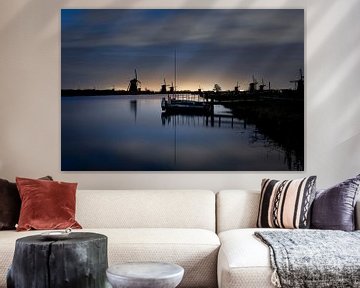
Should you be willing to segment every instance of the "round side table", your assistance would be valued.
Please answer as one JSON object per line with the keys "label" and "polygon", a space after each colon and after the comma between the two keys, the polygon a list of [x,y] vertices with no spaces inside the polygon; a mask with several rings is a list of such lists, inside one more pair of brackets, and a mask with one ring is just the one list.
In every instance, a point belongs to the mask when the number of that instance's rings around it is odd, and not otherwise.
{"label": "round side table", "polygon": [[183,278],[184,270],[181,266],[169,263],[153,262],[136,262],[130,263],[119,264],[109,267],[106,272],[108,280],[114,288],[174,288],[178,286]]}
{"label": "round side table", "polygon": [[7,277],[7,288],[25,287],[48,288],[66,288],[70,287],[83,288],[92,288],[105,287],[106,283],[106,270],[108,266],[107,257],[107,237],[101,234],[82,232],[72,232],[67,238],[59,240],[49,240],[40,235],[30,236],[17,239],[15,246],[15,251],[13,261]]}

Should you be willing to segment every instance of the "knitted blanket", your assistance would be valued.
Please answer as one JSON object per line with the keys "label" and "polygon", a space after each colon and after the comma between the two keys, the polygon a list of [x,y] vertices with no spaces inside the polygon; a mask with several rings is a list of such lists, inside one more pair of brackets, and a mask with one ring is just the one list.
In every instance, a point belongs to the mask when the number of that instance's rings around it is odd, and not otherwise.
{"label": "knitted blanket", "polygon": [[360,231],[348,232],[324,230],[303,230],[269,231],[255,232],[255,236],[259,238],[270,247],[271,265],[274,271],[271,281],[277,287],[281,287],[285,288],[290,287],[314,287],[318,288],[327,287],[360,287]]}

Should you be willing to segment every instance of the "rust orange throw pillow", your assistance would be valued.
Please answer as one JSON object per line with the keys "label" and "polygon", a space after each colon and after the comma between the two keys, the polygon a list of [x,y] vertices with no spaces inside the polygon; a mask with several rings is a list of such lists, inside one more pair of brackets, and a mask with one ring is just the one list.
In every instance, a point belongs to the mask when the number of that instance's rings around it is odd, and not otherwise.
{"label": "rust orange throw pillow", "polygon": [[16,182],[22,202],[21,207],[17,231],[31,230],[52,229],[81,228],[80,224],[75,219],[75,207],[76,205],[75,198],[77,183],[68,183],[44,180],[37,180],[17,177]]}

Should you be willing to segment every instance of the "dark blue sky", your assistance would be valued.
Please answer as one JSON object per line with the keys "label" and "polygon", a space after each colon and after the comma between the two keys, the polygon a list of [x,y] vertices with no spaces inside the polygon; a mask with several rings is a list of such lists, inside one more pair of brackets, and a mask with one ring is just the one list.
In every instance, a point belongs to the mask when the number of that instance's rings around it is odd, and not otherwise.
{"label": "dark blue sky", "polygon": [[130,79],[134,77],[135,67],[143,89],[159,90],[164,78],[170,84],[174,78],[174,50],[177,50],[177,81],[178,89],[196,89],[200,86],[205,90],[212,89],[216,82],[225,90],[232,89],[238,80],[242,89],[247,89],[253,73],[260,83],[262,77],[265,82],[271,81],[273,88],[288,88],[293,86],[288,80],[298,79],[299,69],[304,67],[304,11],[300,9],[252,9],[210,10],[198,9],[194,10],[122,9],[91,10],[87,9],[63,9],[61,14],[62,76],[62,89],[71,88],[107,88],[126,89]]}

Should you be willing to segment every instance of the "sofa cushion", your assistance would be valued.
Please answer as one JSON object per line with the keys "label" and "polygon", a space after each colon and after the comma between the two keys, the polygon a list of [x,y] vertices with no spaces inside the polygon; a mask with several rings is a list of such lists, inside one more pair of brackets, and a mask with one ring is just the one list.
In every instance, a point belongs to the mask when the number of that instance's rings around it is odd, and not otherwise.
{"label": "sofa cushion", "polygon": [[18,221],[20,210],[21,202],[19,194],[17,189],[16,184],[0,178],[0,230],[8,230],[15,229],[15,226]]}
{"label": "sofa cushion", "polygon": [[82,228],[75,219],[75,196],[77,184],[75,183],[68,183],[43,180],[37,180],[17,177],[16,182],[22,203],[20,213],[17,229],[18,231],[34,229],[55,229],[78,228]]}
{"label": "sofa cushion", "polygon": [[312,207],[312,213],[311,224],[312,228],[319,229],[353,231],[355,228],[355,207],[357,195],[359,193],[360,179],[360,174],[357,177],[346,180],[327,189],[317,191]]}
{"label": "sofa cushion", "polygon": [[[20,212],[21,202],[20,196],[16,184],[8,181],[4,179],[0,179],[0,230],[15,230],[15,226],[18,222]],[[39,179],[48,180],[52,180],[52,176],[46,176]]]}
{"label": "sofa cushion", "polygon": [[264,243],[254,236],[254,231],[269,230],[271,229],[257,228],[250,229],[239,229],[224,231],[219,234],[221,245],[218,258],[218,265],[217,269],[218,273],[218,282],[219,288],[232,288],[249,287],[247,288],[258,287],[267,288],[274,287],[271,283],[272,270],[270,264],[270,257],[269,248]]}
{"label": "sofa cushion", "polygon": [[255,191],[243,190],[237,189],[239,190],[222,190],[216,194],[217,220],[217,233],[219,233],[228,230],[243,228],[255,228],[256,226],[257,216],[258,212],[260,195],[259,191]]}
{"label": "sofa cushion", "polygon": [[[141,261],[161,261],[175,263],[183,267],[185,270],[184,278],[179,287],[216,287],[216,268],[218,251],[220,244],[219,239],[214,232],[207,230],[200,229],[146,228],[142,229],[83,229],[78,231],[101,233],[108,237],[108,255],[109,265],[113,265],[117,263]],[[17,238],[38,234],[45,231],[36,231],[35,230],[22,232],[6,231],[0,231],[0,265],[0,287],[6,287],[5,277],[7,270],[11,263]]]}
{"label": "sofa cushion", "polygon": [[281,181],[268,179],[263,179],[261,186],[261,196],[260,200],[257,227],[272,228],[306,228],[310,227],[310,207],[315,195],[315,191],[316,176],[311,176],[305,178]]}
{"label": "sofa cushion", "polygon": [[77,197],[76,218],[84,228],[192,228],[207,229],[215,232],[215,196],[214,192],[207,190],[77,190]]}

